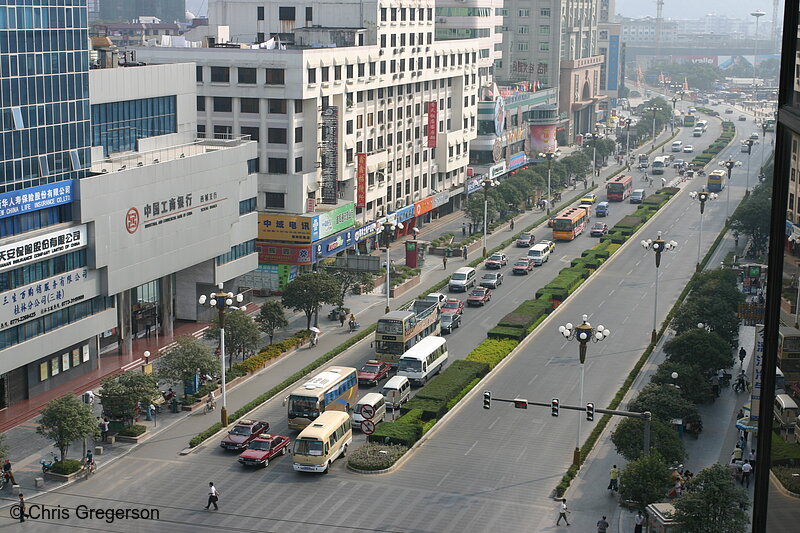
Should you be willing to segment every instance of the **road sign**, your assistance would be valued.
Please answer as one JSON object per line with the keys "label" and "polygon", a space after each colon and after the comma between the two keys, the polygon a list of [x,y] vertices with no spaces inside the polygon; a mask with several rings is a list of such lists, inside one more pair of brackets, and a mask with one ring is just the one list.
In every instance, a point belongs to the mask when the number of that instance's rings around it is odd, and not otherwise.
{"label": "road sign", "polygon": [[360,409],[360,413],[363,418],[367,420],[371,420],[374,417],[375,411],[373,406],[368,404],[363,404]]}
{"label": "road sign", "polygon": [[375,423],[370,420],[363,420],[360,424],[360,426],[361,430],[364,434],[369,435],[373,433],[375,429]]}

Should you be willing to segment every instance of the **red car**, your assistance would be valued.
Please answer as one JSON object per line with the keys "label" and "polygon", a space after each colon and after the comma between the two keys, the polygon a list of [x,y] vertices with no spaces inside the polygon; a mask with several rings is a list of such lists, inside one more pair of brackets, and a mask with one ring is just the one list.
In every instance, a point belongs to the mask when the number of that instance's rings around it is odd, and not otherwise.
{"label": "red car", "polygon": [[464,304],[463,300],[452,298],[454,299],[448,299],[444,304],[442,308],[442,314],[463,314]]}
{"label": "red car", "polygon": [[511,271],[515,274],[523,274],[527,275],[533,267],[533,261],[526,258],[523,258],[516,260]]}
{"label": "red car", "polygon": [[600,223],[598,222],[593,225],[590,230],[590,237],[601,237],[608,233],[608,228],[607,224]]}
{"label": "red car", "polygon": [[389,377],[389,374],[392,368],[390,364],[383,361],[375,360],[368,360],[357,373],[358,384],[372,384],[377,385],[379,381]]}
{"label": "red car", "polygon": [[285,436],[265,434],[261,434],[251,441],[248,447],[243,453],[239,455],[238,462],[246,466],[261,466],[265,467],[269,464],[269,460],[278,455],[285,455],[289,448],[290,438]]}
{"label": "red car", "polygon": [[467,304],[471,306],[482,306],[489,302],[491,297],[491,290],[487,288],[483,287],[478,287],[471,291],[467,298]]}
{"label": "red car", "polygon": [[497,253],[490,256],[485,263],[485,267],[488,269],[499,269],[508,264],[508,258],[505,254],[501,253]]}
{"label": "red car", "polygon": [[269,428],[269,423],[264,421],[257,421],[242,419],[229,431],[228,436],[223,439],[220,445],[223,449],[230,450],[244,450],[252,440],[256,438],[261,434],[267,432]]}
{"label": "red car", "polygon": [[522,233],[516,241],[516,247],[530,248],[535,240],[535,235],[528,233]]}

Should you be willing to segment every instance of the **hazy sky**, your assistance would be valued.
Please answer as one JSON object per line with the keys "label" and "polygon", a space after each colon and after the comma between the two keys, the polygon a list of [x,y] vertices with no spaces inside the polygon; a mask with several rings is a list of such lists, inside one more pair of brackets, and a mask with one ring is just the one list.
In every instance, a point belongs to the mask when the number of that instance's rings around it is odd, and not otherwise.
{"label": "hazy sky", "polygon": [[[665,18],[696,19],[710,13],[723,14],[731,18],[748,18],[750,13],[757,10],[765,11],[767,20],[772,18],[772,0],[664,0],[663,13]],[[656,0],[616,0],[616,13],[628,17],[640,17],[649,16],[656,17]],[[782,0],[779,4],[783,4]]]}

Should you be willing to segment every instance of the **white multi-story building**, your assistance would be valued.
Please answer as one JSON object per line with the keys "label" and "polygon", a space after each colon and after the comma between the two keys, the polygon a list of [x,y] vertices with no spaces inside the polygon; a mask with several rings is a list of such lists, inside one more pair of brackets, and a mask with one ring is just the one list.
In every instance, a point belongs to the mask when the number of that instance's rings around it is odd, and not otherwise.
{"label": "white multi-story building", "polygon": [[[434,5],[432,1],[351,3],[327,0],[310,4],[291,1],[267,4],[254,0],[210,2],[210,31],[230,35],[230,43],[206,38],[204,48],[137,48],[137,58],[148,63],[196,62],[197,67],[198,131],[209,137],[248,135],[257,142],[261,250],[292,244],[306,248],[277,254],[296,258],[282,262],[266,251],[261,255],[261,264],[308,265],[320,259],[329,250],[320,246],[321,233],[282,236],[268,229],[288,215],[319,216],[320,210],[337,209],[355,202],[355,217],[348,220],[370,223],[391,215],[404,224],[405,233],[435,213],[448,212],[461,203],[469,158],[468,144],[476,135],[479,52],[486,44],[479,39],[436,40]],[[288,279],[272,270],[270,287]],[[261,47],[241,43],[260,43]]]}

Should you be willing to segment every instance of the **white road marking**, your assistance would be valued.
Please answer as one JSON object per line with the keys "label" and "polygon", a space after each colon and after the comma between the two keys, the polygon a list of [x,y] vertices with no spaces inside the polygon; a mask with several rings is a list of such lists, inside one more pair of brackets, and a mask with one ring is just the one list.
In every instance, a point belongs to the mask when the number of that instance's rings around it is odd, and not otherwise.
{"label": "white road marking", "polygon": [[494,426],[500,419],[500,417],[497,417],[490,425],[488,428],[490,431]]}
{"label": "white road marking", "polygon": [[528,385],[530,385],[538,378],[538,374],[537,374],[529,381]]}
{"label": "white road marking", "polygon": [[522,451],[519,455],[516,460],[516,462],[520,462],[525,454],[527,450],[527,446],[525,446]]}
{"label": "white road marking", "polygon": [[449,475],[451,471],[448,471],[441,479],[439,483],[437,483],[437,487],[441,485]]}
{"label": "white road marking", "polygon": [[471,447],[464,453],[465,456],[469,454],[476,445],[477,445],[478,441],[475,441]]}
{"label": "white road marking", "polygon": [[597,307],[601,307],[605,304],[606,300],[602,300],[599,304],[599,306]]}
{"label": "white road marking", "polygon": [[613,295],[616,289],[612,289],[610,293],[609,292],[609,297]]}

